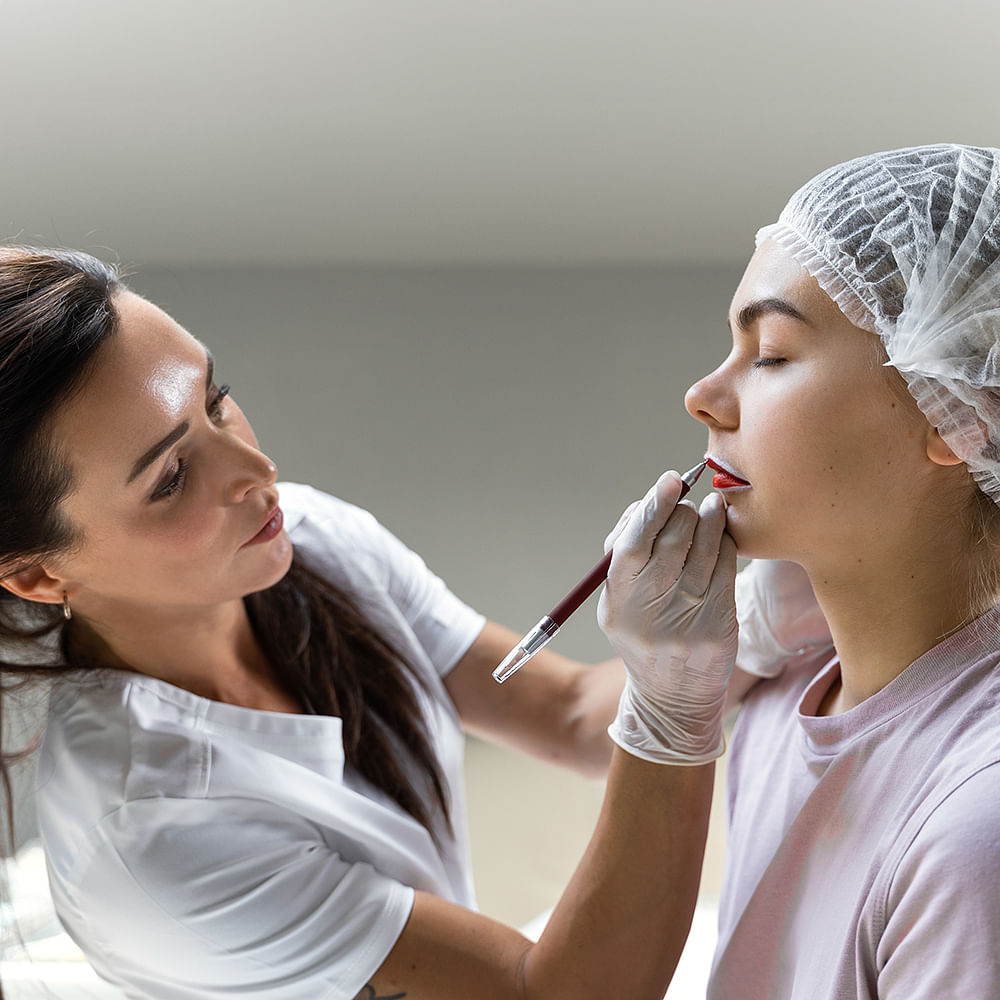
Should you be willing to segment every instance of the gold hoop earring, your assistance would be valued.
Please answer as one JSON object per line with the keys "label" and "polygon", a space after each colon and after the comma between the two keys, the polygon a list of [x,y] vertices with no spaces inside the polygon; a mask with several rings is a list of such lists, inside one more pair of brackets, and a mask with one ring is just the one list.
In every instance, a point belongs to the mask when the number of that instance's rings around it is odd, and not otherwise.
{"label": "gold hoop earring", "polygon": [[62,605],[64,618],[68,621],[72,619],[72,611],[69,602],[67,593],[64,591]]}

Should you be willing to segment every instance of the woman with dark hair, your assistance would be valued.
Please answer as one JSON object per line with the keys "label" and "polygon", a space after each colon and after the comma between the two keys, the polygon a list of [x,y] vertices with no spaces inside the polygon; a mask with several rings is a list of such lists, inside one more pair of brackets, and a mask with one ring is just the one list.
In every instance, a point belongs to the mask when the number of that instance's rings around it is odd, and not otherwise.
{"label": "woman with dark hair", "polygon": [[[204,347],[157,307],[129,291],[112,269],[81,253],[0,248],[0,647],[5,675],[55,677],[38,769],[37,808],[57,913],[98,972],[134,998],[447,998],[660,997],[680,953],[697,891],[715,758],[722,752],[721,705],[736,651],[735,553],[717,496],[701,509],[680,505],[677,474],[665,474],[619,530],[605,602],[609,630],[626,651],[628,684],[610,742],[606,733],[622,688],[621,662],[586,668],[545,651],[502,688],[489,675],[518,637],[474,613],[369,514],[304,486],[281,483]],[[594,774],[610,767],[605,808],[587,854],[537,945],[474,911],[463,816],[461,725]],[[662,608],[670,627],[651,628],[645,616]]]}

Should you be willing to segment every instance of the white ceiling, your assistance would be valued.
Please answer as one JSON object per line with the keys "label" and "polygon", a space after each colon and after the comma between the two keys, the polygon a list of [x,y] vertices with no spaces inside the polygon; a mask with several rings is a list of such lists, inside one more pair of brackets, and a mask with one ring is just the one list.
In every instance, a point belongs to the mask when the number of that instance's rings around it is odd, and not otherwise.
{"label": "white ceiling", "polygon": [[1000,5],[994,0],[842,0],[823,4],[802,0],[436,0],[0,0],[0,238],[112,249],[132,263],[535,263],[744,259],[756,228],[771,219],[795,187],[824,166],[867,151],[936,140],[1000,145],[996,42],[1000,34]]}

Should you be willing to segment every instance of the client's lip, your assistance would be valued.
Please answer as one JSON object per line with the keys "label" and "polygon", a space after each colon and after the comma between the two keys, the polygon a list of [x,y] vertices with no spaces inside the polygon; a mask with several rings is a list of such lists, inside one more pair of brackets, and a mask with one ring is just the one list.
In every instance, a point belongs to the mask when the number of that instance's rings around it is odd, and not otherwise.
{"label": "client's lip", "polygon": [[752,485],[747,479],[741,476],[733,469],[723,463],[713,456],[706,455],[705,459],[707,463],[716,473],[713,479],[713,487],[722,490],[727,489],[748,488]]}
{"label": "client's lip", "polygon": [[281,532],[283,525],[283,513],[279,505],[275,505],[267,515],[267,519],[257,533],[241,546],[245,547],[269,541],[275,537]]}

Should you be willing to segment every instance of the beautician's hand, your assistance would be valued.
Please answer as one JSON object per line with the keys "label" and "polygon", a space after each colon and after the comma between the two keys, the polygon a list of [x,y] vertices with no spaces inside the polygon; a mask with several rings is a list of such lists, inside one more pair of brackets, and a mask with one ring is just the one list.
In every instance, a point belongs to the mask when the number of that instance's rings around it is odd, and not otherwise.
{"label": "beautician's hand", "polygon": [[809,579],[802,567],[795,563],[775,560],[754,560],[736,576],[735,593],[739,630],[737,665],[745,672],[762,677],[777,677],[792,658],[810,649],[832,645],[829,627],[815,598]]}
{"label": "beautician's hand", "polygon": [[718,494],[710,494],[697,512],[690,503],[676,503],[681,489],[678,474],[665,473],[642,501],[628,509],[606,542],[614,548],[607,583],[598,607],[598,623],[624,661],[628,675],[616,719],[609,730],[612,739],[630,753],[655,762],[682,764],[704,764],[723,754],[722,717],[725,694],[737,651],[737,624],[734,597],[736,547],[726,530],[725,510]]}

